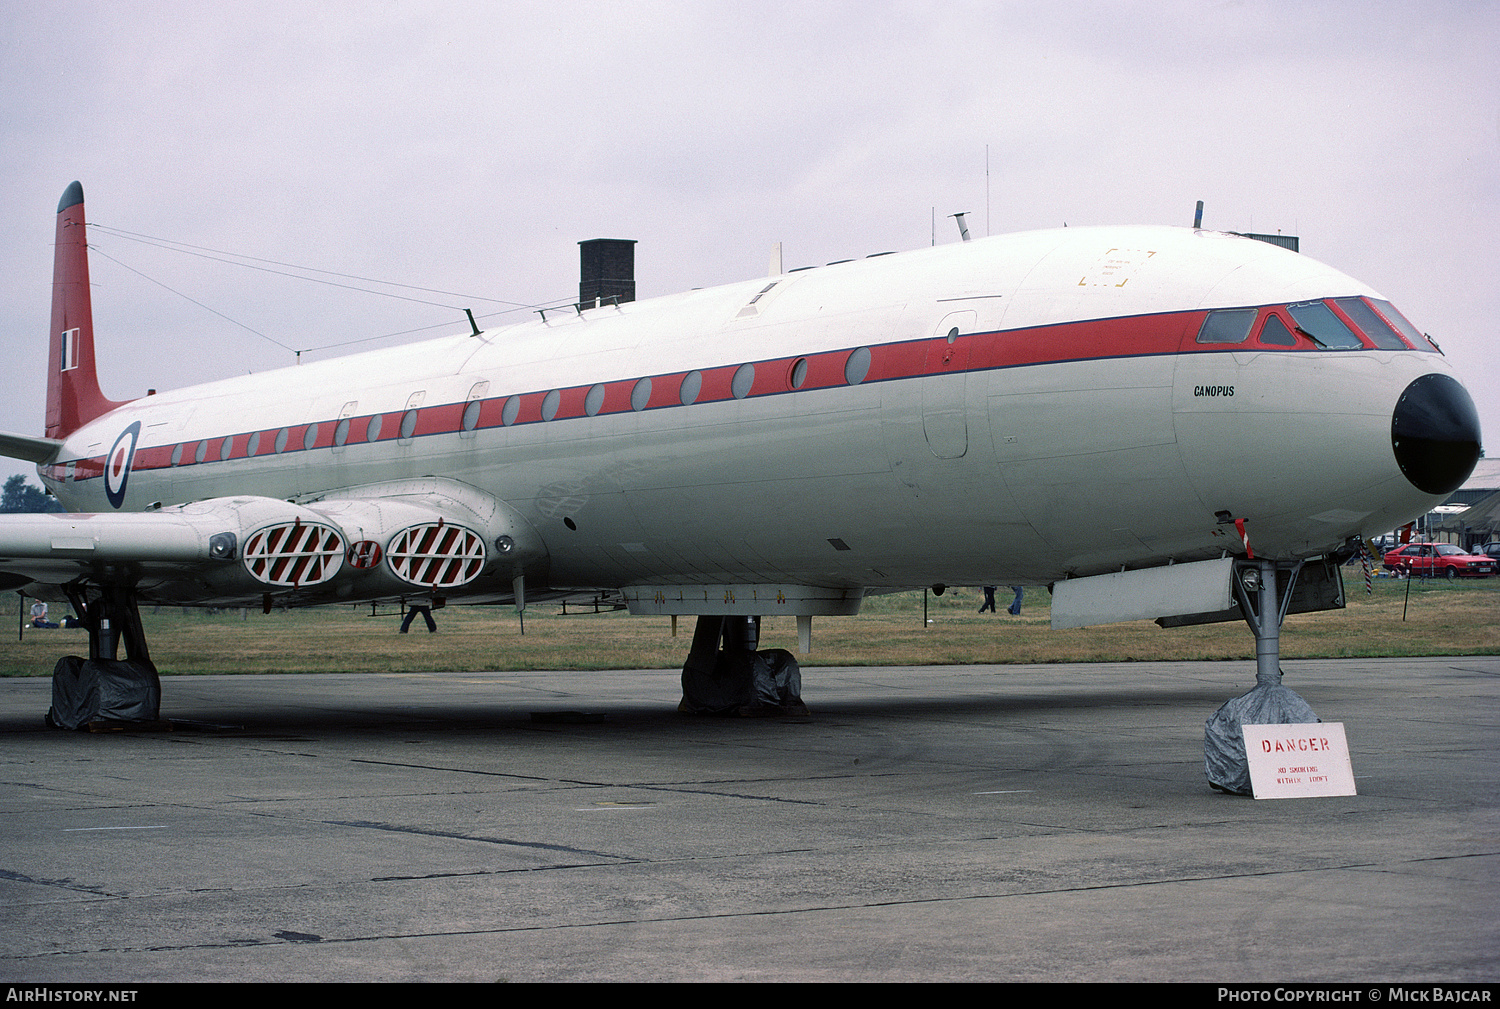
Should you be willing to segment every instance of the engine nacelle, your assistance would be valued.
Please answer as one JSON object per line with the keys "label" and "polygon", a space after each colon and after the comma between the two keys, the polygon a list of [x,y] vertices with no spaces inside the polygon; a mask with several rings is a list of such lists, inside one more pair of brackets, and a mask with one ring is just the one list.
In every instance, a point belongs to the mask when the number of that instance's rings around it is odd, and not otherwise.
{"label": "engine nacelle", "polygon": [[73,523],[47,522],[44,531],[60,567],[86,562],[98,579],[121,579],[109,562],[133,554],[142,541],[152,543],[161,561],[132,564],[132,580],[145,598],[166,602],[191,599],[225,606],[272,599],[303,604],[436,596],[506,598],[521,575],[543,582],[549,554],[538,533],[516,510],[485,493],[457,482],[429,478],[360,487],[299,503],[259,497],[215,498],[116,519],[98,536],[86,516],[72,516]]}
{"label": "engine nacelle", "polygon": [[341,490],[304,504],[341,528],[347,538],[344,581],[335,591],[341,598],[414,594],[423,591],[442,596],[462,590],[481,594],[506,593],[514,578],[530,572],[536,576],[545,571],[548,554],[541,537],[517,510],[486,493],[454,480],[423,478]]}

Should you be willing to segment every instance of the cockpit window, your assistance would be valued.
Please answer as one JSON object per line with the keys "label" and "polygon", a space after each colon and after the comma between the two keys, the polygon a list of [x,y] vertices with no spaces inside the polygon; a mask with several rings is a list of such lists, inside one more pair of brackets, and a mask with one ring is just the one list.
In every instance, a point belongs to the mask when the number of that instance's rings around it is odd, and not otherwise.
{"label": "cockpit window", "polygon": [[1371,303],[1384,319],[1404,335],[1414,348],[1420,349],[1429,348],[1435,350],[1439,349],[1433,344],[1408,320],[1387,301],[1371,299]]}
{"label": "cockpit window", "polygon": [[1277,315],[1270,314],[1262,328],[1259,339],[1262,344],[1274,346],[1282,346],[1293,347],[1298,345],[1297,337],[1290,331]]}
{"label": "cockpit window", "polygon": [[1256,308],[1210,311],[1198,332],[1196,343],[1201,344],[1239,344],[1246,341],[1257,314]]}
{"label": "cockpit window", "polygon": [[1289,305],[1288,310],[1300,330],[1322,347],[1328,349],[1363,349],[1363,343],[1322,300]]}
{"label": "cockpit window", "polygon": [[1350,318],[1379,349],[1390,350],[1401,350],[1408,349],[1406,344],[1392,327],[1362,299],[1358,298],[1335,299],[1334,304]]}

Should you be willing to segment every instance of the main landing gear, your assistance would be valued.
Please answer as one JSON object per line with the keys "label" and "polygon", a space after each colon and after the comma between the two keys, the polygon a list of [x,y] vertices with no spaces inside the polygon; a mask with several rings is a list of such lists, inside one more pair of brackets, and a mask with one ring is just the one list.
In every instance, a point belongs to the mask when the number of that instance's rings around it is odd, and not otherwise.
{"label": "main landing gear", "polygon": [[1248,795],[1252,792],[1242,730],[1244,724],[1310,723],[1320,721],[1306,701],[1282,684],[1282,673],[1279,664],[1279,630],[1287,612],[1303,562],[1280,566],[1266,559],[1236,563],[1232,585],[1243,614],[1256,638],[1256,687],[1226,703],[1205,723],[1205,771],[1212,787],[1223,792]]}
{"label": "main landing gear", "polygon": [[[53,673],[53,703],[45,718],[49,726],[66,729],[79,729],[95,722],[158,722],[161,691],[157,671],[149,654],[133,588],[122,584],[91,586],[73,582],[63,588],[89,635],[89,657],[67,656],[59,660]],[[126,658],[117,657],[123,643]]]}
{"label": "main landing gear", "polygon": [[792,654],[782,649],[758,650],[760,618],[740,616],[698,616],[692,646],[682,674],[683,698],[678,709],[684,713],[726,715],[806,715],[807,710],[800,697],[800,668]]}

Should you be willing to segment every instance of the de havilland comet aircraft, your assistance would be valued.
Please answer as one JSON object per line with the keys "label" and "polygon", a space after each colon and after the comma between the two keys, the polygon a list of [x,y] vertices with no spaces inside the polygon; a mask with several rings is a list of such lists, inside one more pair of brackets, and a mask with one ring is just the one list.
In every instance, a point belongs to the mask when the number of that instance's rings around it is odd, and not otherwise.
{"label": "de havilland comet aircraft", "polygon": [[1439,349],[1375,290],[1310,258],[1246,237],[1189,227],[1082,227],[1009,235],[851,261],[638,302],[580,304],[524,323],[115,402],[104,398],[96,375],[82,187],[73,182],[58,207],[45,436],[0,435],[0,453],[38,463],[41,480],[72,513],[0,517],[0,588],[71,601],[90,630],[90,659],[149,661],[137,604],[292,606],[381,600],[505,604],[603,591],[636,613],[698,616],[689,666],[754,646],[757,617],[794,615],[805,652],[813,616],[855,614],[867,595],[921,586],[1025,583],[1051,586],[1056,627],[1155,617],[1167,624],[1245,618],[1258,638],[1259,670],[1275,670],[1280,619],[1290,611],[1342,606],[1338,567],[1359,537],[1387,531],[1430,509],[1465,479],[1481,452],[1476,407]]}

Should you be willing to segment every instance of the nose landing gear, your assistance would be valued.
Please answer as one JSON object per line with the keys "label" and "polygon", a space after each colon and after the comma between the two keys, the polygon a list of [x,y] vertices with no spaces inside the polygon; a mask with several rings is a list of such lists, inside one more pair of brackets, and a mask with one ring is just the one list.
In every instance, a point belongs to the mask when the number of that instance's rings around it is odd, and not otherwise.
{"label": "nose landing gear", "polygon": [[1303,561],[1280,570],[1284,585],[1278,592],[1278,565],[1265,559],[1237,564],[1233,584],[1242,612],[1256,639],[1256,687],[1224,704],[1205,724],[1205,771],[1212,787],[1223,792],[1250,795],[1251,786],[1242,730],[1243,724],[1294,724],[1320,721],[1306,701],[1283,684],[1279,660],[1279,629],[1285,617]]}

